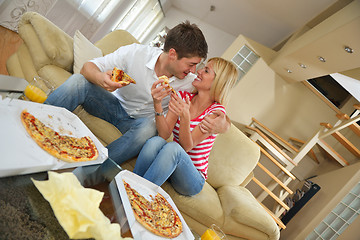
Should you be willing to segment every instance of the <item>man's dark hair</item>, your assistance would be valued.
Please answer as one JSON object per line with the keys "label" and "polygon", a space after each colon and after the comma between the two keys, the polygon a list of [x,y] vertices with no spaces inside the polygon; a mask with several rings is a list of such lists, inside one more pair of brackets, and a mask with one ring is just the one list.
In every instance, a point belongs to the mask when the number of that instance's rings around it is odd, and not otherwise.
{"label": "man's dark hair", "polygon": [[169,52],[170,49],[173,48],[175,49],[178,55],[178,59],[185,57],[189,58],[192,57],[200,57],[206,59],[208,51],[208,46],[204,36],[202,32],[196,24],[192,24],[188,21],[179,24],[170,30],[167,35],[165,40],[164,49],[165,52]]}

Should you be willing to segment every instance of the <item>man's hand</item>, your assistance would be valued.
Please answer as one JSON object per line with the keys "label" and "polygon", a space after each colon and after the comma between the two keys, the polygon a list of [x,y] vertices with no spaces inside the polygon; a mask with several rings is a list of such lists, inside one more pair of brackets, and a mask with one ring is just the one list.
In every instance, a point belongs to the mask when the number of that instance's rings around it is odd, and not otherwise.
{"label": "man's hand", "polygon": [[125,86],[129,84],[125,84],[123,85],[117,82],[111,81],[112,71],[110,70],[105,73],[101,73],[102,76],[100,76],[98,84],[103,88],[110,92],[112,92],[119,88]]}
{"label": "man's hand", "polygon": [[101,72],[97,66],[94,63],[90,62],[86,62],[83,66],[80,72],[87,80],[111,92],[115,90],[124,86],[126,86],[119,83],[111,81],[112,70],[110,70],[106,72]]}
{"label": "man's hand", "polygon": [[215,134],[224,133],[229,129],[230,125],[230,120],[223,112],[219,110],[216,110],[212,113],[216,115],[216,117],[214,118],[210,118],[209,116],[205,117],[199,125],[201,131],[205,134],[207,133],[211,134]]}

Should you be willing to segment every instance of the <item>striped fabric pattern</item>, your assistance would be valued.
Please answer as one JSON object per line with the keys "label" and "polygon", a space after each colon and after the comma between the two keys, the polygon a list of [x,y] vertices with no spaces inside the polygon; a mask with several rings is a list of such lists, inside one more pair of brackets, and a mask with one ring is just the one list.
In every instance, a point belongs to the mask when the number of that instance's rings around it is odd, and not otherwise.
{"label": "striped fabric pattern", "polygon": [[[214,142],[217,134],[213,134],[201,142],[188,152],[187,152],[197,170],[203,175],[205,179],[207,179],[208,159]],[[220,104],[215,102],[205,110],[205,111],[195,118],[190,121],[190,131],[192,131],[206,116],[210,114],[215,110],[220,110],[225,113],[225,107]],[[173,141],[179,143],[179,137],[180,117],[178,119],[173,130],[173,134],[174,138]],[[187,95],[190,97],[190,100],[196,95],[188,92],[180,91],[178,93],[183,100],[185,100]]]}

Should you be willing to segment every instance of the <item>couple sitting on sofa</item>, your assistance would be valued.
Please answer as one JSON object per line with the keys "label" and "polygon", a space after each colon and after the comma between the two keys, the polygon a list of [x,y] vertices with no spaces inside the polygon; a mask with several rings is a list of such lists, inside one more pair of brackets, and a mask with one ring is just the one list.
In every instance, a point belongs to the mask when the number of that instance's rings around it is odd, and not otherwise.
{"label": "couple sitting on sofa", "polygon": [[[207,176],[208,158],[217,133],[224,133],[230,126],[230,122],[225,113],[224,104],[229,91],[235,84],[237,77],[237,70],[233,64],[221,58],[213,58],[208,61],[205,67],[197,71],[197,76],[193,74],[198,63],[207,56],[207,44],[201,31],[196,25],[186,22],[178,25],[168,32],[163,50],[156,48],[137,44],[127,45],[106,56],[94,59],[84,64],[80,74],[74,74],[63,84],[56,89],[48,98],[45,103],[62,107],[72,111],[79,105],[83,106],[86,111],[115,125],[124,135],[108,145],[109,157],[119,164],[138,155],[134,172],[160,186],[168,179],[176,191],[184,195],[195,195],[201,191]],[[124,86],[110,80],[112,67],[121,68],[135,79],[137,83]],[[179,94],[174,94],[157,78],[163,75],[169,77],[170,84]],[[170,137],[172,132],[174,136],[174,142],[167,143],[166,139]]]}

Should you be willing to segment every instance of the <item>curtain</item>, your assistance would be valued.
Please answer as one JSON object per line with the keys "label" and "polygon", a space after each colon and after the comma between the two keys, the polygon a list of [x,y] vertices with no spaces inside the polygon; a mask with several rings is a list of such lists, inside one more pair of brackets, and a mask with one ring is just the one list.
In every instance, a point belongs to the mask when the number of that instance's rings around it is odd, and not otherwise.
{"label": "curtain", "polygon": [[159,0],[6,0],[0,1],[0,25],[4,26],[14,31],[17,31],[17,26],[22,14],[28,11],[32,11],[37,12],[44,16],[72,37],[76,30],[80,30],[84,36],[90,39],[95,35],[97,31],[107,29],[111,30],[122,29],[129,31],[133,36],[141,42],[147,37],[164,16]]}
{"label": "curtain", "polygon": [[91,38],[105,20],[107,16],[111,14],[115,9],[116,5],[127,0],[4,0],[0,5],[0,25],[17,32],[17,26],[20,19],[23,14],[28,11],[32,11],[37,12],[44,16],[71,36],[73,36],[76,30],[80,30],[87,38]]}

